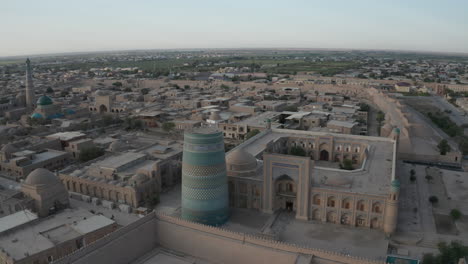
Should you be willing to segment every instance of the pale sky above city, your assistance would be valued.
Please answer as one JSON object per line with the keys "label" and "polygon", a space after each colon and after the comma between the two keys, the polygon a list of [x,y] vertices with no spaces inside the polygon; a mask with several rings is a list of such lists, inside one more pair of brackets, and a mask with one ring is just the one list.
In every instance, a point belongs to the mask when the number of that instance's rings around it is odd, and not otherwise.
{"label": "pale sky above city", "polygon": [[381,49],[456,52],[468,53],[468,0],[327,0],[282,1],[244,0],[231,1],[193,0],[132,0],[85,0],[75,1],[53,0],[0,0],[0,56],[69,52],[142,49],[211,48],[318,48],[341,49]]}

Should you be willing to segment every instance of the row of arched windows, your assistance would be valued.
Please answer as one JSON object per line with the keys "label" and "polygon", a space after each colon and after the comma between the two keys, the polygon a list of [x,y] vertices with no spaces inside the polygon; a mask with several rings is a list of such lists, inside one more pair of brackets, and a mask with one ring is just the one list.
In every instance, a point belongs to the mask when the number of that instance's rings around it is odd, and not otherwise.
{"label": "row of arched windows", "polygon": [[[369,203],[364,200],[358,200],[356,203],[355,209],[359,211],[368,211],[368,204]],[[346,209],[352,209],[353,207],[353,200],[350,198],[345,198],[341,200],[341,208]],[[336,197],[332,196],[331,196],[327,198],[326,205],[328,207],[337,208],[338,206],[338,201]],[[378,201],[377,201],[373,203],[372,204],[371,212],[376,213],[382,213],[382,203]],[[321,195],[317,194],[313,196],[313,204],[316,205],[321,205],[322,201],[321,200]]]}

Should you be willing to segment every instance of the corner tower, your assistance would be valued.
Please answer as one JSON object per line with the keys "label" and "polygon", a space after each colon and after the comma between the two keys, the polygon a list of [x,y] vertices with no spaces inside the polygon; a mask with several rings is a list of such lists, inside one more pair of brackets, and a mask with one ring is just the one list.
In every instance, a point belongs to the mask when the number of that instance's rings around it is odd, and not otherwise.
{"label": "corner tower", "polygon": [[184,142],[182,172],[182,218],[188,220],[208,225],[218,226],[224,224],[229,218],[228,190],[227,181],[226,166],[223,134],[212,127],[205,127],[191,131],[187,131],[184,136]]}
{"label": "corner tower", "polygon": [[32,76],[32,70],[29,58],[26,61],[26,105],[31,111],[34,107],[34,102],[35,100],[34,95],[34,88]]}
{"label": "corner tower", "polygon": [[383,228],[386,235],[389,236],[395,232],[396,231],[398,216],[398,207],[400,187],[400,183],[398,179],[394,179],[391,183],[390,192],[388,197],[386,200],[385,215],[384,224]]}

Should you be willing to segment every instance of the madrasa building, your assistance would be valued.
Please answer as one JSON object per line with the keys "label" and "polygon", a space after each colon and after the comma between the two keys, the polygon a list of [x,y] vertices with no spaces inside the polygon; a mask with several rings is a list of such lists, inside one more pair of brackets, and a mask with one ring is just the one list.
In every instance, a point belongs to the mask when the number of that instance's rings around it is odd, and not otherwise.
{"label": "madrasa building", "polygon": [[316,132],[276,129],[267,130],[248,140],[229,152],[226,157],[230,207],[255,209],[270,214],[278,210],[294,211],[296,219],[383,230],[387,234],[393,233],[396,228],[398,206],[399,182],[395,174],[396,160],[396,147],[398,143],[399,130],[395,128],[388,138],[335,134]]}

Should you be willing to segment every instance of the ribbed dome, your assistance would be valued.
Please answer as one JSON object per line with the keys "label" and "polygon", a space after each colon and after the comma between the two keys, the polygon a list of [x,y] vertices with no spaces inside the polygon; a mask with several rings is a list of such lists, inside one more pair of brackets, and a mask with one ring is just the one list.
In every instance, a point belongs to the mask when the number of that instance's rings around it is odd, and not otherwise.
{"label": "ribbed dome", "polygon": [[38,168],[31,172],[27,177],[24,183],[30,185],[43,185],[54,184],[60,181],[58,177],[48,170],[43,168]]}
{"label": "ribbed dome", "polygon": [[53,104],[53,102],[51,98],[47,96],[44,95],[40,97],[37,101],[37,105],[49,105]]}
{"label": "ribbed dome", "polygon": [[243,149],[237,149],[227,155],[226,160],[228,170],[240,172],[253,171],[255,171],[257,167],[257,161],[255,157]]}
{"label": "ribbed dome", "polygon": [[16,147],[11,144],[8,144],[4,145],[1,149],[2,152],[10,154],[13,153],[17,152],[19,150]]}

